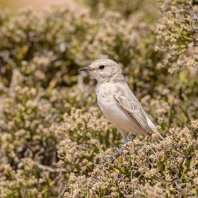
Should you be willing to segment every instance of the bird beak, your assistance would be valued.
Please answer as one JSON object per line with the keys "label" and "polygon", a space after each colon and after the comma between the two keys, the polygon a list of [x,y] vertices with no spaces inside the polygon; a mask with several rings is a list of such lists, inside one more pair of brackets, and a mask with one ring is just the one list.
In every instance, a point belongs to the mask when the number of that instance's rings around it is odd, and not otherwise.
{"label": "bird beak", "polygon": [[81,68],[77,71],[88,71],[86,70],[90,71],[91,69],[89,66],[87,67]]}

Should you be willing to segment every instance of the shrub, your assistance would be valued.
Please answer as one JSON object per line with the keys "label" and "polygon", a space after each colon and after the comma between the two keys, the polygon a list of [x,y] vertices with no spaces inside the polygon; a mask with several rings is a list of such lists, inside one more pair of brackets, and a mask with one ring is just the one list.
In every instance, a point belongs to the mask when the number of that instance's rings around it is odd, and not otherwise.
{"label": "shrub", "polygon": [[139,23],[139,21],[143,21],[147,23],[152,23],[158,19],[159,15],[158,8],[156,2],[152,0],[136,0],[132,1],[128,0],[114,0],[116,1],[110,0],[99,0],[101,1],[95,0],[83,0],[83,3],[88,6],[91,10],[92,14],[95,15],[99,12],[100,12],[101,8],[108,10],[119,12],[125,19],[129,18],[132,19],[131,23]]}
{"label": "shrub", "polygon": [[165,0],[161,8],[162,13],[162,17],[158,26],[158,37],[162,44],[158,47],[162,50],[166,50],[168,52],[165,60],[159,64],[159,66],[168,67],[171,73],[176,70],[180,69],[183,67],[193,67],[197,68],[198,63],[197,52],[198,54],[197,43],[197,5],[196,1],[190,0],[191,1],[185,0],[180,1],[178,0],[172,0],[168,2],[168,4]]}
{"label": "shrub", "polygon": [[[169,51],[156,51],[155,46],[160,45],[156,39],[155,24],[151,24],[151,20],[145,20],[137,14],[144,12],[144,1],[136,11],[131,11],[129,16],[123,16],[123,11],[112,5],[112,9],[98,6],[96,14],[91,13],[86,9],[78,11],[71,11],[64,7],[55,7],[38,13],[28,8],[23,9],[14,13],[1,8],[0,25],[1,23],[0,40],[0,101],[0,189],[1,197],[58,197],[109,196],[114,197],[127,196],[131,193],[138,197],[149,195],[160,196],[179,196],[187,191],[192,196],[197,193],[196,183],[197,171],[196,153],[197,149],[197,114],[196,110],[198,102],[197,93],[197,81],[186,68],[169,75],[166,68],[158,68],[157,64],[163,61]],[[127,81],[144,108],[153,118],[154,122],[159,124],[160,131],[166,136],[165,141],[158,142],[155,138],[150,141],[138,139],[127,146],[116,148],[121,142],[121,137],[114,127],[109,124],[96,106],[95,81],[85,73],[78,74],[78,69],[88,64],[93,60],[104,56],[113,59],[119,63],[122,68]],[[134,180],[131,179],[131,172]]]}
{"label": "shrub", "polygon": [[[198,172],[197,170],[198,166],[197,157],[198,143],[195,137],[197,137],[197,128],[190,130],[187,128],[182,128],[170,129],[170,135],[163,141],[157,142],[156,138],[150,142],[137,139],[125,146],[123,146],[114,150],[110,149],[97,155],[96,158],[99,161],[95,165],[94,169],[89,176],[84,176],[86,175],[76,177],[74,174],[70,174],[69,183],[70,191],[65,193],[64,197],[134,197],[184,197],[193,197],[197,196],[198,192],[197,184],[198,180]],[[196,120],[192,125],[197,125],[198,120]]]}
{"label": "shrub", "polygon": [[[98,14],[94,17],[86,10],[83,11],[73,12],[64,7],[55,7],[39,14],[30,9],[24,9],[15,13],[8,12],[7,10],[1,10],[2,14],[0,20],[2,24],[2,30],[0,34],[1,43],[0,44],[0,59],[2,67],[1,72],[2,81],[8,86],[12,78],[13,69],[18,68],[26,77],[24,82],[30,86],[37,84],[42,87],[55,86],[70,86],[78,82],[76,77],[78,68],[87,64],[92,60],[105,56],[115,60],[127,67],[131,65],[139,69],[143,67],[152,67],[163,57],[161,52],[155,52],[154,48],[156,43],[153,25],[147,25],[143,22],[141,23],[137,20],[135,24],[125,20],[120,14],[112,11],[107,11],[101,8]],[[125,73],[129,73],[127,68]]]}

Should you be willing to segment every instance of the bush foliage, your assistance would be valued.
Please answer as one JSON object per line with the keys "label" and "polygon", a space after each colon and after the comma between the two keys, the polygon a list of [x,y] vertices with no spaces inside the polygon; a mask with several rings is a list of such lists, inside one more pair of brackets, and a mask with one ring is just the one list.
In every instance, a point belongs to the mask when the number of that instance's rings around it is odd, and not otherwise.
{"label": "bush foliage", "polygon": [[[120,1],[89,1],[89,8],[72,11],[64,7],[55,7],[44,10],[39,13],[29,8],[25,8],[13,13],[6,9],[1,9],[0,22],[1,29],[0,34],[0,156],[0,197],[132,197],[196,197],[198,193],[198,158],[197,154],[198,148],[197,136],[198,128],[197,111],[198,103],[196,71],[190,68],[196,68],[196,48],[192,57],[192,46],[196,47],[196,23],[195,16],[197,5],[192,1],[181,1],[171,0],[162,4],[162,18],[157,22],[156,7],[151,5],[153,12],[146,13],[144,8],[150,4],[143,1],[136,1],[128,6],[119,7]],[[88,74],[78,74],[78,69],[101,57],[108,57],[119,63],[131,88],[155,123],[159,125],[159,129],[166,140],[160,141],[155,137],[151,140],[140,137],[127,145],[123,145],[120,134],[103,116],[96,104],[95,87],[95,80],[91,79]],[[180,70],[176,69],[180,60],[185,62],[179,65]],[[194,26],[189,29],[189,19]],[[124,6],[128,1],[123,1]]]}
{"label": "bush foliage", "polygon": [[161,50],[166,50],[168,51],[166,59],[159,65],[161,66],[170,67],[169,71],[172,72],[179,69],[183,67],[193,67],[197,68],[198,62],[198,56],[197,58],[198,51],[197,44],[198,46],[197,39],[198,32],[197,25],[197,16],[198,6],[196,0],[189,0],[191,1],[185,0],[180,1],[178,0],[170,0],[168,3],[165,1],[161,8],[163,16],[161,22],[158,26],[158,37],[161,41],[161,47],[160,45]]}

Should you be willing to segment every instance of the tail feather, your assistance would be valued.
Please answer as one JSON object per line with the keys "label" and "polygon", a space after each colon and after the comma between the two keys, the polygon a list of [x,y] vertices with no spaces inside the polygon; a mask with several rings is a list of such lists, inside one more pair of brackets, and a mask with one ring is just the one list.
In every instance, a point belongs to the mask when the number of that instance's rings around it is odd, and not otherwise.
{"label": "tail feather", "polygon": [[164,139],[161,135],[159,131],[157,129],[153,123],[148,117],[147,115],[146,118],[146,119],[149,127],[152,132],[153,133],[157,134],[157,136],[158,134],[161,139],[161,140],[165,140]]}

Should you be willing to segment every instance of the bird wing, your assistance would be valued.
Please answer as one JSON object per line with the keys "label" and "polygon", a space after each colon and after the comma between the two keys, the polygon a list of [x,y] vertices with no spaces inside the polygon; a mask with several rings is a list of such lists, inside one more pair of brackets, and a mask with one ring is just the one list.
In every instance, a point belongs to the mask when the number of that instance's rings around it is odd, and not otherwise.
{"label": "bird wing", "polygon": [[118,93],[114,95],[114,97],[117,103],[129,114],[135,118],[135,119],[144,130],[145,131],[150,135],[151,135],[151,131],[148,124],[146,117],[146,114],[141,106],[141,105],[133,94],[132,95],[131,93],[129,98],[123,95],[121,95]]}

